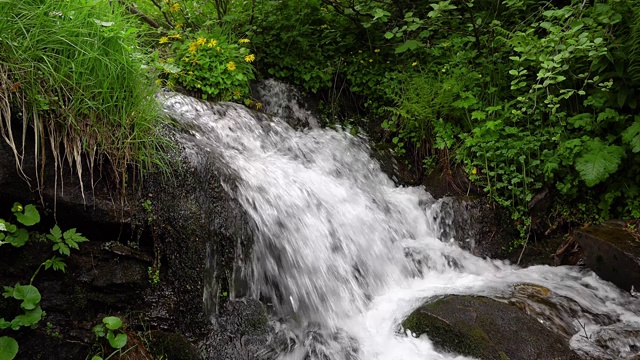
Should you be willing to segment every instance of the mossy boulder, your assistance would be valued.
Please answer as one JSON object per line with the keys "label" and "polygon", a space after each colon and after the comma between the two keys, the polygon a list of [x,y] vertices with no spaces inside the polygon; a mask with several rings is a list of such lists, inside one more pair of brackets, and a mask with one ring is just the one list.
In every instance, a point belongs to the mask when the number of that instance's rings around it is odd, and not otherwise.
{"label": "mossy boulder", "polygon": [[569,347],[568,339],[549,330],[540,323],[514,306],[481,296],[462,296],[450,295],[420,307],[407,317],[402,324],[404,328],[411,331],[416,336],[425,335],[442,351],[483,359],[507,360],[521,360],[580,359]]}
{"label": "mossy boulder", "polygon": [[640,240],[624,227],[624,222],[609,221],[601,225],[584,228],[574,231],[574,237],[585,253],[585,264],[603,279],[607,280],[628,291],[633,288],[640,291]]}

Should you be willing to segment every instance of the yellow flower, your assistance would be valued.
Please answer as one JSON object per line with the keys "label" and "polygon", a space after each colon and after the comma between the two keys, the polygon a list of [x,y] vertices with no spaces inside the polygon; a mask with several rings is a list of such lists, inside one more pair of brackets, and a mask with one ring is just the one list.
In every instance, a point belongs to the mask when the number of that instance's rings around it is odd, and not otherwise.
{"label": "yellow flower", "polygon": [[179,3],[175,3],[171,5],[169,9],[171,13],[172,12],[176,12],[180,10],[180,5]]}
{"label": "yellow flower", "polygon": [[221,52],[221,47],[218,46],[216,49],[218,52]]}
{"label": "yellow flower", "polygon": [[189,61],[189,58],[185,56],[185,57],[182,58],[181,61]]}
{"label": "yellow flower", "polygon": [[181,22],[177,23],[174,27],[175,29],[179,29],[182,28],[183,24],[184,23]]}
{"label": "yellow flower", "polygon": [[375,53],[379,53],[380,51],[380,49],[375,49],[374,51]]}
{"label": "yellow flower", "polygon": [[194,74],[191,70],[190,72],[189,70],[188,75],[194,75]]}
{"label": "yellow flower", "polygon": [[471,174],[475,174],[473,175],[477,174],[477,169],[475,168],[473,168],[471,172],[473,173]]}
{"label": "yellow flower", "polygon": [[416,62],[413,62],[412,65],[413,66],[419,65],[418,64],[417,60]]}
{"label": "yellow flower", "polygon": [[235,62],[232,61],[227,64],[227,69],[231,71],[234,71],[236,69],[236,65]]}
{"label": "yellow flower", "polygon": [[208,48],[212,48],[212,47],[217,45],[217,40],[211,39],[208,44],[208,46],[207,44]]}
{"label": "yellow flower", "polygon": [[369,62],[373,62],[373,59],[369,59]]}
{"label": "yellow flower", "polygon": [[192,54],[195,54],[197,51],[199,47],[198,43],[196,42],[191,42],[189,45],[188,51]]}
{"label": "yellow flower", "polygon": [[181,39],[181,35],[179,32],[178,34],[170,35],[167,37],[174,39]]}
{"label": "yellow flower", "polygon": [[200,46],[205,44],[206,42],[206,38],[202,37],[198,37],[196,41],[196,43]]}
{"label": "yellow flower", "polygon": [[175,59],[173,58],[169,58],[165,61],[168,63],[174,63],[175,61]]}
{"label": "yellow flower", "polygon": [[163,38],[162,36],[159,40],[159,43],[162,44],[167,43],[169,40],[169,38],[165,36]]}
{"label": "yellow flower", "polygon": [[261,102],[257,102],[255,105],[257,110],[260,110],[262,108],[263,104]]}
{"label": "yellow flower", "polygon": [[246,56],[245,56],[244,60],[248,63],[250,63],[254,61],[255,60],[255,56],[254,54],[250,54]]}
{"label": "yellow flower", "polygon": [[243,44],[241,43],[249,43],[250,41],[249,39],[243,38],[244,39],[240,39],[239,42],[239,43]]}

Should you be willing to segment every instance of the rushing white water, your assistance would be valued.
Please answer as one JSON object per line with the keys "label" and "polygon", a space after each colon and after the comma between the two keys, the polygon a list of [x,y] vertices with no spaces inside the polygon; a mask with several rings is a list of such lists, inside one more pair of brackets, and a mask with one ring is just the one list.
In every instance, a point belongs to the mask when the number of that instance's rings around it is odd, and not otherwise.
{"label": "rushing white water", "polygon": [[292,320],[282,328],[303,339],[277,354],[279,359],[396,360],[464,358],[437,352],[427,338],[407,336],[399,329],[403,318],[432,297],[448,294],[478,294],[500,299],[519,299],[518,284],[538,284],[550,290],[549,305],[534,303],[529,304],[542,322],[571,336],[571,345],[579,353],[605,359],[629,358],[640,346],[640,301],[589,272],[573,267],[536,266],[523,269],[502,262],[475,257],[447,239],[439,239],[439,203],[421,188],[398,188],[370,157],[364,141],[339,130],[321,129],[295,131],[282,120],[261,118],[240,105],[226,104],[211,106],[174,93],[165,99],[165,108],[189,130],[181,137],[191,161],[200,165],[212,156],[227,169],[235,180],[226,185],[254,221],[257,235],[253,251],[253,295],[270,298],[279,314]]}

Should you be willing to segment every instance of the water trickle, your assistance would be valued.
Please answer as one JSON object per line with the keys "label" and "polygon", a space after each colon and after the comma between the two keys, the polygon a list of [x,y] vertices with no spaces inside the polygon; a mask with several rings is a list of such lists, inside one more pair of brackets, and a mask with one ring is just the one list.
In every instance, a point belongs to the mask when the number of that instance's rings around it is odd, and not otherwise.
{"label": "water trickle", "polygon": [[[181,139],[192,162],[203,167],[212,157],[218,165],[217,171],[227,171],[232,179],[226,185],[254,222],[256,232],[251,277],[253,296],[270,299],[280,317],[290,321],[278,325],[281,340],[261,355],[264,359],[373,360],[453,359],[457,356],[437,352],[428,339],[408,337],[400,331],[401,320],[428,299],[445,294],[474,294],[521,301],[548,326],[572,337],[571,344],[579,352],[605,359],[630,357],[640,346],[640,305],[638,300],[596,277],[593,273],[570,267],[537,266],[521,269],[500,261],[481,259],[458,247],[441,228],[442,219],[453,215],[443,213],[441,205],[421,188],[399,188],[381,172],[378,163],[370,158],[367,144],[345,132],[327,129],[294,130],[282,120],[261,118],[245,108],[234,104],[209,105],[176,94],[165,97],[165,108],[187,128]],[[544,299],[536,303],[527,292]]]}

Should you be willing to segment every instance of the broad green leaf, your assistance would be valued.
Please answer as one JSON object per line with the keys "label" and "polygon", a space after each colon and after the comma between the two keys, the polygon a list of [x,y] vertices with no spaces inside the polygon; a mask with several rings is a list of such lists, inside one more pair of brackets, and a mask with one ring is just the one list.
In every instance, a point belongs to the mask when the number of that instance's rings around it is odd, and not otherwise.
{"label": "broad green leaf", "polygon": [[11,323],[7,321],[3,318],[0,318],[0,329],[5,329],[11,326]]}
{"label": "broad green leaf", "polygon": [[622,132],[622,140],[626,143],[632,146],[631,147],[632,152],[636,153],[640,152],[640,116],[636,116],[634,123]]}
{"label": "broad green leaf", "polygon": [[40,215],[38,211],[34,205],[30,204],[25,206],[23,212],[16,212],[14,213],[16,217],[19,222],[26,226],[30,226],[34,225],[40,221]]}
{"label": "broad green leaf", "polygon": [[106,327],[111,330],[115,330],[119,329],[122,325],[122,321],[119,317],[111,316],[110,317],[106,317],[102,320]]}
{"label": "broad green leaf", "polygon": [[13,329],[14,328],[24,326],[30,326],[35,324],[39,322],[42,318],[43,312],[40,306],[37,306],[35,309],[29,310],[25,312],[25,314],[17,316],[11,323]]}
{"label": "broad green leaf", "polygon": [[14,290],[13,295],[14,299],[23,300],[21,306],[23,309],[30,310],[35,309],[38,304],[41,300],[41,296],[37,288],[31,285],[17,285]]}
{"label": "broad green leaf", "polygon": [[115,337],[108,335],[113,335],[113,333],[109,331],[107,338],[111,347],[115,349],[119,349],[123,348],[126,344],[128,340],[128,338],[126,334],[121,333],[115,336]]}
{"label": "broad green leaf", "polygon": [[422,43],[416,40],[410,39],[412,40],[408,40],[403,44],[399,46],[394,50],[396,54],[405,52],[408,50],[413,50],[417,48],[422,45]]}
{"label": "broad green leaf", "polygon": [[618,167],[624,154],[624,150],[618,146],[605,145],[600,139],[589,140],[584,145],[584,149],[580,157],[576,160],[575,167],[586,184],[591,187],[605,180],[618,169]]}
{"label": "broad green leaf", "polygon": [[16,247],[20,247],[24,245],[28,240],[29,238],[29,234],[27,230],[22,228],[21,228],[11,234],[6,235],[6,242],[7,242]]}
{"label": "broad green leaf", "polygon": [[2,336],[4,337],[0,337],[0,359],[5,360],[10,360],[14,359],[17,353],[19,348],[18,344],[16,340],[12,338],[7,336]]}
{"label": "broad green leaf", "polygon": [[7,231],[6,225],[4,221],[0,219],[0,231]]}
{"label": "broad green leaf", "polygon": [[103,358],[97,355],[94,355],[91,360],[103,360]]}

